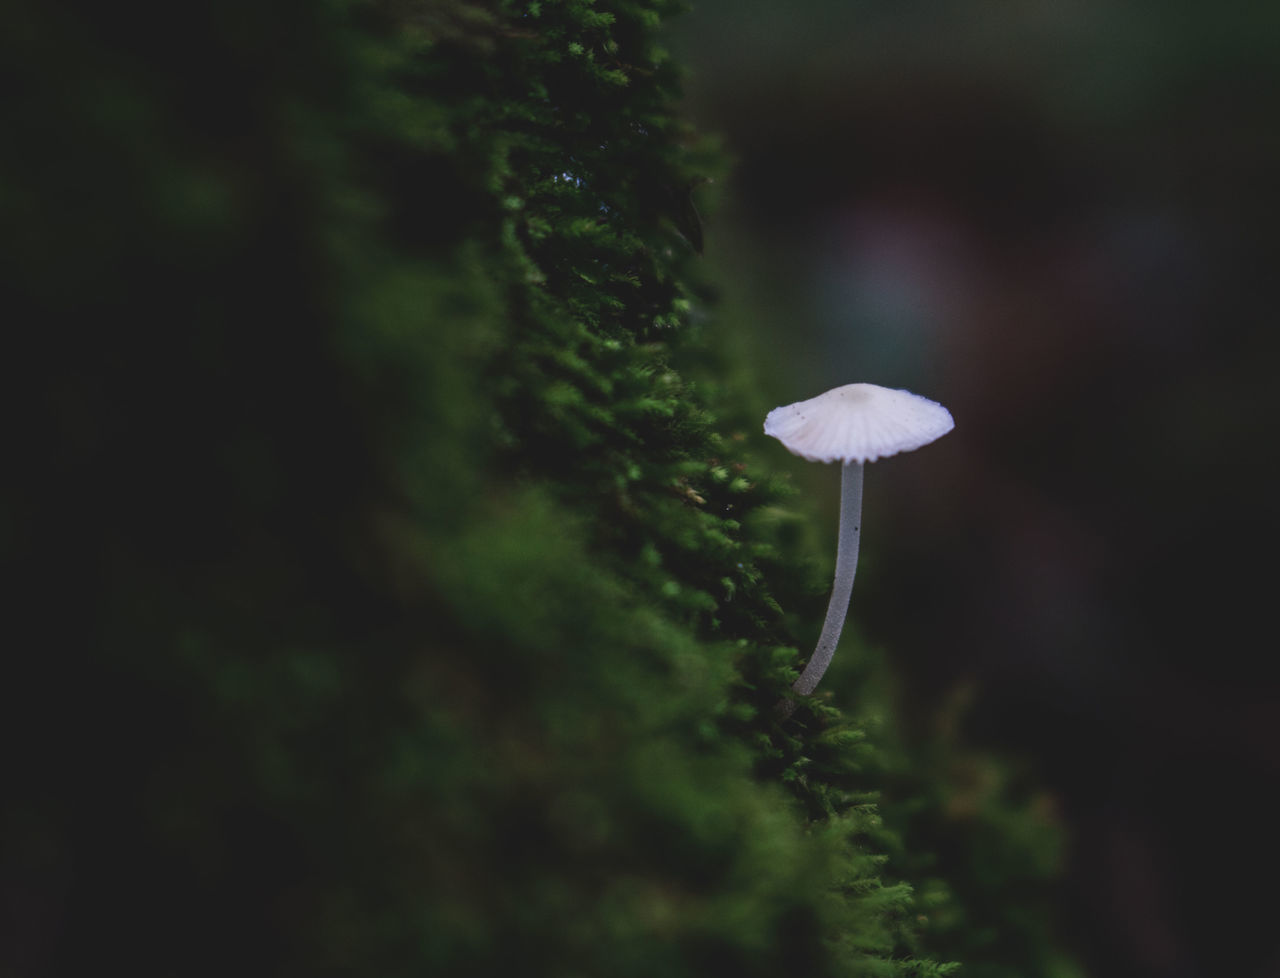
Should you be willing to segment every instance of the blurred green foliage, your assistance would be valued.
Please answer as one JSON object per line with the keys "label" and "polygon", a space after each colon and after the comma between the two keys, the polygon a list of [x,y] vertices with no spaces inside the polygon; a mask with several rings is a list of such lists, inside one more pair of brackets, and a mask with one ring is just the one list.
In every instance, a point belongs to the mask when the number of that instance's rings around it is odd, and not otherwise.
{"label": "blurred green foliage", "polygon": [[[828,705],[808,703],[781,729],[771,709],[796,673],[797,621],[782,611],[822,599],[784,484],[755,461],[752,441],[722,420],[753,417],[756,404],[701,339],[708,294],[697,282],[695,188],[722,163],[673,113],[679,75],[659,43],[665,2],[198,4],[183,7],[20,4],[3,42],[6,71],[21,81],[0,176],[16,399],[2,531],[18,577],[14,647],[0,705],[6,754],[3,873],[18,906],[5,974],[73,974],[110,959],[147,973],[677,975],[942,975],[953,951],[988,953],[973,935],[993,926],[1038,936],[1000,897],[1011,873],[1041,884],[1052,867],[1002,868],[1004,829],[1035,834],[1022,809],[980,816],[983,846],[941,868],[969,873],[982,919],[966,917],[935,877],[939,867],[882,819],[877,790],[906,784],[902,821],[945,817],[945,771],[924,773]],[[1009,960],[1003,943],[982,975],[1047,974],[1038,943]]]}

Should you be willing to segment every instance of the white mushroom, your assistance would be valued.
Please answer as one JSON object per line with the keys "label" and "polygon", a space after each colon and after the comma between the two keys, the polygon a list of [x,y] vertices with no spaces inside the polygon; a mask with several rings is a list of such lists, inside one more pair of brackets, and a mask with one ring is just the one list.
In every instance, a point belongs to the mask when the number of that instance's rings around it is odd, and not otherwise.
{"label": "white mushroom", "polygon": [[[847,612],[857,564],[863,480],[863,463],[926,445],[953,429],[955,423],[947,409],[935,402],[903,390],[895,390],[869,384],[852,384],[835,388],[812,399],[777,408],[768,414],[763,425],[765,433],[780,440],[789,451],[810,461],[843,462],[840,522],[834,584],[823,628],[813,655],[792,688],[797,694],[812,694],[833,657]],[[794,710],[795,701],[783,700],[778,709],[785,718]]]}

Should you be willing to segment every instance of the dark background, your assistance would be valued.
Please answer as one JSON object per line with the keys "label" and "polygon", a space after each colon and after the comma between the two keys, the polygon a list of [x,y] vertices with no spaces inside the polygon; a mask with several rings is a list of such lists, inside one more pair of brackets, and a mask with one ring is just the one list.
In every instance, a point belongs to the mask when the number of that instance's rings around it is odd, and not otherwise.
{"label": "dark background", "polygon": [[[0,34],[7,153],[0,152],[10,469],[0,491],[12,648],[0,681],[4,811],[0,838],[0,973],[82,974],[104,960],[127,961],[131,974],[433,974],[461,961],[507,975],[509,947],[533,971],[695,973],[727,942],[740,973],[779,973],[754,937],[801,914],[880,926],[875,907],[833,904],[827,893],[837,846],[779,813],[778,794],[747,781],[731,744],[710,779],[700,765],[647,792],[648,696],[674,734],[675,756],[704,747],[727,664],[690,689],[673,715],[662,668],[628,654],[638,644],[707,662],[691,638],[656,641],[616,614],[617,592],[542,497],[511,498],[510,470],[532,471],[596,436],[595,400],[569,397],[605,374],[636,378],[617,416],[649,424],[652,363],[559,356],[586,342],[566,308],[539,310],[518,250],[498,243],[511,200],[506,181],[563,143],[530,141],[512,170],[491,110],[524,108],[557,133],[529,79],[560,78],[568,105],[592,99],[587,62],[563,62],[558,35],[493,24],[480,4],[409,5],[453,54],[421,61],[377,4],[20,5]],[[1276,863],[1271,558],[1275,13],[1218,5],[703,3],[682,23],[691,115],[739,157],[733,177],[696,190],[707,220],[705,275],[723,290],[704,326],[709,340],[757,363],[770,405],[872,380],[937,397],[956,414],[957,430],[929,449],[877,464],[868,476],[866,538],[849,635],[883,651],[902,676],[909,728],[923,743],[961,715],[966,740],[1027,763],[1050,788],[1073,841],[1062,905],[1071,936],[1094,975],[1270,975]],[[543,482],[591,490],[616,465],[660,519],[652,532],[668,553],[686,554],[661,573],[630,562],[638,591],[672,600],[743,566],[695,534],[682,551],[667,540],[710,520],[665,463],[630,476],[631,448]],[[643,914],[703,870],[668,838],[692,838],[739,870],[705,874],[714,906],[759,908],[707,945],[704,925],[679,912],[668,919],[690,928],[679,941],[656,944]],[[649,199],[670,194],[689,165],[663,141],[624,172],[657,181],[613,189],[648,219],[645,241],[670,240]],[[834,529],[837,478],[768,444],[754,472],[791,472]],[[586,110],[582,148],[598,170],[624,118]],[[543,227],[573,228],[577,192],[539,192]],[[566,236],[558,245],[567,283],[609,237]],[[788,557],[767,583],[791,613],[809,586]],[[826,686],[842,709],[865,694],[845,657]],[[638,718],[619,734],[637,753],[620,777],[613,742],[619,713]],[[640,853],[658,882],[627,895],[627,871]],[[972,888],[1023,907],[999,871]],[[668,134],[656,73],[634,75]],[[594,44],[582,7],[553,9]],[[698,400],[662,395],[669,411],[697,411]],[[615,494],[590,493],[604,527]]]}
{"label": "dark background", "polygon": [[[1280,9],[1270,5],[1165,3],[750,3],[703,0],[679,25],[691,114],[700,128],[720,133],[737,164],[731,179],[700,191],[719,204],[707,230],[707,259],[724,294],[717,327],[724,342],[747,348],[779,405],[855,380],[909,388],[948,405],[957,430],[924,452],[879,463],[868,473],[865,548],[851,616],[870,642],[886,646],[904,680],[904,707],[922,737],[955,702],[966,702],[964,737],[1029,762],[1053,791],[1072,841],[1062,911],[1084,962],[1094,976],[1280,975],[1268,882],[1280,867],[1274,834],[1280,721],[1273,621],[1276,474],[1275,181],[1280,169]],[[833,531],[838,481],[833,470],[792,461],[779,447],[775,463],[822,500]]]}

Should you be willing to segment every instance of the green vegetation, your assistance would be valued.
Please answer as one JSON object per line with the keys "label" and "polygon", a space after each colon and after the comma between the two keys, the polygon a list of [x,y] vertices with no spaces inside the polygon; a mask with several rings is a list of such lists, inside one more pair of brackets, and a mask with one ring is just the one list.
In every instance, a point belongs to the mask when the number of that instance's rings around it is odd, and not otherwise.
{"label": "green vegetation", "polygon": [[[658,42],[664,2],[192,4],[168,28],[163,7],[59,10],[21,3],[5,57],[40,83],[17,104],[0,182],[23,370],[17,473],[6,488],[4,537],[23,570],[16,603],[29,636],[2,695],[8,762],[5,874],[37,920],[17,941],[31,973],[78,973],[101,960],[127,960],[133,973],[317,975],[941,975],[981,928],[1019,926],[1008,913],[970,921],[934,877],[947,869],[881,819],[878,791],[903,786],[901,827],[943,818],[946,771],[918,769],[873,726],[813,702],[780,729],[770,711],[799,665],[796,610],[821,605],[823,583],[783,484],[754,457],[761,409],[701,335],[711,306],[695,270],[700,231],[690,195],[722,163],[674,114],[678,74]],[[996,939],[985,975],[1044,974],[1038,943],[1007,964]],[[992,868],[975,886],[998,906],[1007,876]],[[858,715],[884,712],[872,671]],[[1002,807],[1015,830],[1029,817]]]}

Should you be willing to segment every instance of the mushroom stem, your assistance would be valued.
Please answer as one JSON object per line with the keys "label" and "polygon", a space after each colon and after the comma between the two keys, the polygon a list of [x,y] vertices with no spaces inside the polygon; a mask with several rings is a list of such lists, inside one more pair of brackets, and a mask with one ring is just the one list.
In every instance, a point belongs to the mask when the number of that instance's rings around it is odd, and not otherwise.
{"label": "mushroom stem", "polygon": [[[850,461],[843,464],[839,532],[833,588],[823,627],[814,652],[792,689],[803,696],[813,692],[831,662],[840,637],[849,604],[855,576],[859,549],[864,467],[862,461]],[[793,701],[783,701],[778,709],[784,716],[789,716],[795,706]]]}

